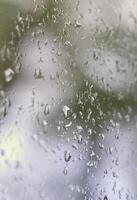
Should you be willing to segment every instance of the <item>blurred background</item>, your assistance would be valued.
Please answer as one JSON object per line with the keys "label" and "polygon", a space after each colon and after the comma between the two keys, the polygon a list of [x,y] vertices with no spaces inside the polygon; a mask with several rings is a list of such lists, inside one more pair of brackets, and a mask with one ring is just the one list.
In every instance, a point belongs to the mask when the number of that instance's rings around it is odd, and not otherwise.
{"label": "blurred background", "polygon": [[137,176],[137,92],[137,60],[136,56],[137,50],[137,2],[133,0],[63,0],[0,0],[0,200],[70,200],[137,200],[137,194],[136,188]]}

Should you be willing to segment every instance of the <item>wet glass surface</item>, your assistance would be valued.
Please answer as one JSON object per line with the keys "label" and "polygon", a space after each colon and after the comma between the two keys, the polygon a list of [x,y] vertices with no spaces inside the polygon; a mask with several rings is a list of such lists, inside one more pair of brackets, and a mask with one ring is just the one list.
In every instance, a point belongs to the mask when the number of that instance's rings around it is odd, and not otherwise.
{"label": "wet glass surface", "polygon": [[137,48],[136,42],[137,4],[135,0],[122,0],[118,1],[106,0],[26,0],[0,0],[0,200],[107,200],[137,200],[137,194],[136,188],[137,176],[137,95],[136,91],[137,73],[137,60],[136,56]]}

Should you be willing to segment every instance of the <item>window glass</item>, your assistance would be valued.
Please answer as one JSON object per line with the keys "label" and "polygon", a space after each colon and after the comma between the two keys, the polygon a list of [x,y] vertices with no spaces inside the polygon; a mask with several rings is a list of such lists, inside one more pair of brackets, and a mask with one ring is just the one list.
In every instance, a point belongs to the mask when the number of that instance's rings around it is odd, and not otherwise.
{"label": "window glass", "polygon": [[136,56],[137,48],[136,42],[137,4],[135,0],[123,0],[119,1],[105,0],[26,0],[0,0],[0,200],[81,200],[137,200],[136,184],[137,180],[137,109],[136,105],[137,101],[136,87],[137,77],[137,60]]}

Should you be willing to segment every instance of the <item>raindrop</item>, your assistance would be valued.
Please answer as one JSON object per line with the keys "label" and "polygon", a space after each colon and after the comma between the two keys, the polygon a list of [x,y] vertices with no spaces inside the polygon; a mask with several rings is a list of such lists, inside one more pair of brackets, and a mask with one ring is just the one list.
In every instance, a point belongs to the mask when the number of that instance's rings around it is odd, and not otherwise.
{"label": "raindrop", "polygon": [[90,154],[90,158],[91,158],[96,155],[94,151],[93,150]]}
{"label": "raindrop", "polygon": [[78,135],[77,138],[79,144],[81,144],[83,140],[82,135]]}
{"label": "raindrop", "polygon": [[43,129],[44,133],[47,133],[48,129],[48,122],[45,120],[43,120],[42,123],[43,128],[44,130]]}
{"label": "raindrop", "polygon": [[43,127],[47,127],[48,124],[46,120],[43,120],[42,123]]}
{"label": "raindrop", "polygon": [[84,132],[83,131],[83,127],[80,125],[78,125],[77,128],[78,133]]}
{"label": "raindrop", "polygon": [[64,114],[65,118],[67,118],[68,112],[69,110],[70,112],[70,108],[69,107],[65,105],[66,106],[63,106],[62,110]]}
{"label": "raindrop", "polygon": [[43,77],[41,69],[35,69],[35,71],[34,75],[35,79],[44,79],[44,75]]}
{"label": "raindrop", "polygon": [[73,148],[77,150],[78,148],[78,146],[77,145],[73,143],[72,146]]}
{"label": "raindrop", "polygon": [[67,149],[64,153],[64,158],[65,162],[69,162],[72,156],[71,155],[69,151]]}
{"label": "raindrop", "polygon": [[109,147],[109,154],[111,155],[113,152],[113,147]]}
{"label": "raindrop", "polygon": [[18,62],[18,64],[17,62],[14,68],[16,74],[20,73],[21,69],[21,63]]}
{"label": "raindrop", "polygon": [[10,68],[6,69],[4,72],[5,80],[6,82],[10,82],[13,78],[14,74],[15,75],[14,71]]}
{"label": "raindrop", "polygon": [[0,117],[5,116],[7,113],[8,108],[11,106],[11,103],[9,99],[6,95],[4,91],[2,90],[0,90]]}
{"label": "raindrop", "polygon": [[76,28],[80,28],[81,26],[81,24],[77,21],[75,21],[75,26]]}
{"label": "raindrop", "polygon": [[63,171],[63,174],[66,175],[67,175],[68,171],[66,167],[65,167]]}
{"label": "raindrop", "polygon": [[30,137],[35,141],[38,141],[38,135],[34,134]]}
{"label": "raindrop", "polygon": [[49,115],[50,111],[50,107],[47,103],[44,109],[44,113],[45,115]]}
{"label": "raindrop", "polygon": [[103,200],[108,200],[107,196],[105,195]]}

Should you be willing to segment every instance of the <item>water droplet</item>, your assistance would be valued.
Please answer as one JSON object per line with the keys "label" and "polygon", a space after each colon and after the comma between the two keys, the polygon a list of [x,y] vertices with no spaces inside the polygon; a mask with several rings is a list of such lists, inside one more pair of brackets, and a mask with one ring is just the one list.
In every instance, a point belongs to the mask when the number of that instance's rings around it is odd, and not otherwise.
{"label": "water droplet", "polygon": [[69,128],[72,124],[72,122],[70,122],[64,126],[66,127],[64,128]]}
{"label": "water droplet", "polygon": [[45,115],[49,115],[50,111],[50,107],[47,103],[44,109],[44,113]]}
{"label": "water droplet", "polygon": [[46,127],[47,127],[48,124],[46,120],[43,120],[42,123],[43,126]]}
{"label": "water droplet", "polygon": [[67,41],[63,44],[67,47],[72,46],[71,42],[69,41]]}
{"label": "water droplet", "polygon": [[111,155],[113,151],[113,147],[109,147],[109,154]]}
{"label": "water droplet", "polygon": [[64,160],[67,162],[69,162],[71,158],[71,155],[69,151],[67,149],[64,153]]}
{"label": "water droplet", "polygon": [[11,103],[9,99],[6,95],[4,91],[2,90],[0,90],[0,117],[5,116],[7,113],[8,108],[11,106]]}
{"label": "water droplet", "polygon": [[91,158],[96,155],[94,151],[93,150],[90,154],[90,158]]}
{"label": "water droplet", "polygon": [[72,147],[77,150],[78,148],[78,146],[74,143],[73,142]]}
{"label": "water droplet", "polygon": [[81,133],[83,131],[83,127],[79,125],[78,124],[77,129],[78,133]]}
{"label": "water droplet", "polygon": [[31,136],[34,141],[38,141],[38,135],[34,134]]}
{"label": "water droplet", "polygon": [[78,135],[77,138],[79,144],[81,144],[83,139],[82,136],[83,135]]}
{"label": "water droplet", "polygon": [[69,107],[65,105],[66,106],[63,106],[62,110],[64,114],[65,118],[67,118],[68,112],[69,110],[70,112],[70,108]]}
{"label": "water droplet", "polygon": [[104,199],[104,200],[108,200],[107,196],[105,194]]}
{"label": "water droplet", "polygon": [[35,79],[44,79],[44,77],[42,73],[41,69],[35,69],[35,71],[34,75]]}
{"label": "water droplet", "polygon": [[14,71],[10,68],[6,69],[4,72],[5,80],[6,82],[10,82],[13,78],[14,74],[15,75]]}
{"label": "water droplet", "polygon": [[67,175],[68,172],[66,166],[63,171],[63,174],[66,175]]}
{"label": "water droplet", "polygon": [[81,26],[81,24],[77,21],[75,21],[75,26],[76,28],[80,28]]}

